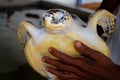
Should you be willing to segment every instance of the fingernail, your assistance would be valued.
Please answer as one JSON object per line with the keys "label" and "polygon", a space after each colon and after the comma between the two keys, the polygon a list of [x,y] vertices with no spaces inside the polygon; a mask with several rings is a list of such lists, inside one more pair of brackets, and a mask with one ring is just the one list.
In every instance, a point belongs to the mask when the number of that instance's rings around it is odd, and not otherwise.
{"label": "fingernail", "polygon": [[44,63],[46,61],[44,57],[41,58],[41,59]]}
{"label": "fingernail", "polygon": [[51,52],[52,52],[52,48],[49,48],[48,51]]}
{"label": "fingernail", "polygon": [[81,47],[82,46],[80,42],[79,41],[75,41],[77,42],[75,43],[77,47]]}
{"label": "fingernail", "polygon": [[46,67],[46,70],[49,71],[49,69],[50,68]]}

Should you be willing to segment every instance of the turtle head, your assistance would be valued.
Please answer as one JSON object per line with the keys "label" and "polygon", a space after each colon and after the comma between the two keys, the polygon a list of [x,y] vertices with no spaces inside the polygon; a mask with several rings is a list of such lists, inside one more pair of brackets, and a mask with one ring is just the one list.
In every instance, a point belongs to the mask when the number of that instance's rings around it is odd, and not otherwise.
{"label": "turtle head", "polygon": [[72,20],[72,18],[70,14],[66,11],[61,9],[49,9],[51,10],[47,10],[44,15],[43,18],[44,25],[45,29],[53,31],[55,30],[59,30],[59,31],[67,29],[71,24],[70,24]]}

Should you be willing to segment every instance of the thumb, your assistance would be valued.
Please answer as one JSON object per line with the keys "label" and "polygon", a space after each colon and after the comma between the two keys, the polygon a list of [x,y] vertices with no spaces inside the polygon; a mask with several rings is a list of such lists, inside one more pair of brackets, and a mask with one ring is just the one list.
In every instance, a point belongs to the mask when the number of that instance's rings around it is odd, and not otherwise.
{"label": "thumb", "polygon": [[74,46],[77,51],[82,55],[89,58],[96,59],[98,55],[98,53],[102,54],[99,52],[90,48],[79,41],[75,41]]}
{"label": "thumb", "polygon": [[79,41],[75,41],[74,46],[77,51],[82,54],[84,53],[88,53],[92,50],[91,49]]}

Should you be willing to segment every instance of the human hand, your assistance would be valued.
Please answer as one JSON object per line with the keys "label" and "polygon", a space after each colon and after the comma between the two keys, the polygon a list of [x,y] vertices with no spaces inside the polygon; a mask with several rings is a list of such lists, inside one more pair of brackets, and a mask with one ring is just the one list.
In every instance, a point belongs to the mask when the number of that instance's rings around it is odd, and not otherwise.
{"label": "human hand", "polygon": [[49,51],[51,54],[58,58],[58,60],[55,60],[50,58],[46,56],[43,57],[42,60],[47,63],[52,65],[57,68],[56,69],[52,67],[47,66],[46,70],[53,74],[55,74],[59,79],[60,80],[120,80],[119,74],[120,72],[120,67],[112,62],[109,58],[105,56],[101,53],[97,51],[91,49],[78,41],[76,41],[74,45],[75,49],[83,56],[85,57],[83,58],[74,58],[64,54],[65,53],[63,53],[59,51],[54,48],[50,48]]}

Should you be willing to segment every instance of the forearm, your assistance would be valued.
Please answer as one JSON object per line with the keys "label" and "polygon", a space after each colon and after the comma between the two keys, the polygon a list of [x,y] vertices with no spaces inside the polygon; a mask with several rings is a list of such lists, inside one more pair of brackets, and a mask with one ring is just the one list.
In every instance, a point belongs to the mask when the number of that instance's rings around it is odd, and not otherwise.
{"label": "forearm", "polygon": [[120,4],[120,0],[103,0],[99,8],[97,9],[105,9],[111,12],[115,12],[114,11],[118,6]]}

